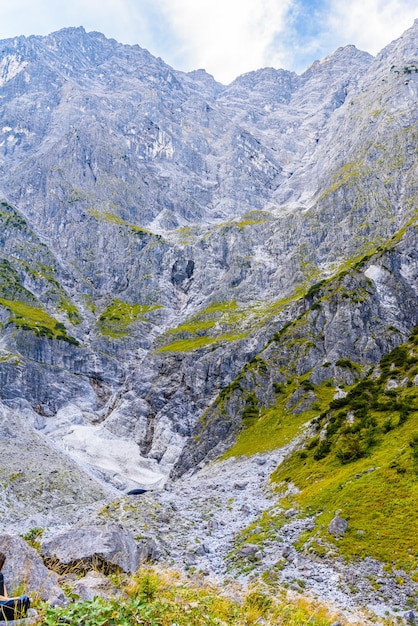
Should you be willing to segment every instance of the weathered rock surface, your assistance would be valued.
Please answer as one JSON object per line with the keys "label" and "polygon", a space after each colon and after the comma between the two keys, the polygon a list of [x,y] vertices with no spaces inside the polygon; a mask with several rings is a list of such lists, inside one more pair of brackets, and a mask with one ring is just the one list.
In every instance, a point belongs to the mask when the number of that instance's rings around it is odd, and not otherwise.
{"label": "weathered rock surface", "polygon": [[65,576],[60,579],[61,584],[65,581],[66,585],[70,585],[72,593],[79,597],[81,601],[91,601],[96,597],[101,597],[107,599],[111,599],[120,597],[120,592],[112,583],[109,578],[96,571],[88,571],[84,577],[80,578],[74,575],[74,579]]}
{"label": "weathered rock surface", "polygon": [[24,540],[17,536],[6,534],[0,534],[0,551],[6,555],[6,560],[3,571],[9,596],[14,595],[14,590],[18,589],[23,584],[26,594],[30,597],[38,597],[44,600],[48,600],[52,605],[60,605],[66,603],[66,599],[64,594],[58,584],[58,576],[46,568],[41,558],[36,551],[27,544]]}
{"label": "weathered rock surface", "polygon": [[130,533],[114,524],[110,524],[102,526],[93,526],[86,528],[76,528],[59,533],[44,541],[41,546],[41,555],[47,566],[61,574],[71,572],[85,573],[93,569],[106,574],[117,570],[129,573],[137,571],[140,561],[137,546],[133,537]]}
{"label": "weathered rock surface", "polygon": [[339,516],[335,516],[328,526],[328,532],[336,537],[342,535],[346,533],[348,529],[348,522],[344,519]]}
{"label": "weathered rock surface", "polygon": [[0,403],[0,446],[3,461],[0,468],[1,483],[0,488],[0,511],[1,515],[0,532],[27,532],[34,528],[57,527],[75,522],[89,510],[94,510],[102,502],[115,495],[117,491],[100,483],[72,459],[55,446],[50,440],[33,427],[35,420],[40,417],[23,402],[18,409],[12,410]]}

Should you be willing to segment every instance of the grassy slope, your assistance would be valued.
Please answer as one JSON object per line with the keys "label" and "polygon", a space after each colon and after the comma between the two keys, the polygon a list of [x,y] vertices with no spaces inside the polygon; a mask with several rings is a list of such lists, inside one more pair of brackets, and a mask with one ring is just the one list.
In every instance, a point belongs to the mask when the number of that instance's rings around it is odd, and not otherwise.
{"label": "grassy slope", "polygon": [[[371,556],[384,562],[390,567],[400,567],[413,573],[418,578],[418,551],[415,543],[418,532],[418,516],[416,505],[418,498],[418,392],[415,379],[418,372],[418,335],[413,333],[408,343],[394,350],[382,359],[380,366],[351,388],[345,398],[331,402],[316,421],[317,433],[306,442],[303,449],[293,453],[276,471],[272,477],[280,492],[291,481],[301,492],[294,497],[294,502],[304,514],[317,514],[315,529],[304,537],[320,555],[324,551],[323,544],[332,542],[341,554],[349,558]],[[337,510],[349,523],[349,531],[336,541],[325,529]]]}
{"label": "grassy slope", "polygon": [[[350,558],[371,556],[387,564],[388,568],[401,568],[409,572],[418,580],[418,551],[415,543],[418,532],[418,514],[416,506],[418,499],[418,388],[415,383],[418,372],[418,334],[414,332],[406,344],[395,349],[364,379],[346,389],[347,397],[333,401],[335,388],[326,384],[305,389],[315,394],[316,402],[313,409],[295,415],[286,405],[289,398],[301,381],[294,381],[282,390],[274,406],[261,412],[259,417],[243,417],[245,426],[234,445],[224,456],[249,455],[283,446],[300,433],[304,425],[311,424],[310,434],[303,446],[288,457],[272,476],[280,496],[285,495],[289,482],[297,486],[299,494],[281,500],[284,507],[296,507],[302,516],[315,515],[316,522],[315,529],[304,535],[300,544],[321,556],[330,550]],[[336,539],[327,532],[327,527],[337,510],[349,523],[349,531],[341,538]],[[267,516],[260,525],[267,528],[273,522]]]}

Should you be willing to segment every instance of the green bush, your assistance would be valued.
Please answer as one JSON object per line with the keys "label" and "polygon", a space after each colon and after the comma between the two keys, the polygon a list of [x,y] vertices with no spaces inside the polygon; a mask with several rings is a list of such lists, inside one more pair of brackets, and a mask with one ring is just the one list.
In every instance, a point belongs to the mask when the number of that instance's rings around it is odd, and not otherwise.
{"label": "green bush", "polygon": [[278,394],[283,393],[284,389],[285,388],[283,383],[273,382],[273,386],[274,392]]}
{"label": "green bush", "polygon": [[307,390],[314,390],[315,388],[314,384],[310,381],[308,380],[303,380],[302,382],[301,380],[300,386]]}
{"label": "green bush", "polygon": [[394,425],[391,417],[388,417],[385,421],[383,425],[382,429],[385,434],[392,430],[394,427]]}
{"label": "green bush", "polygon": [[314,459],[316,460],[320,460],[324,458],[324,457],[328,455],[331,449],[332,441],[329,439],[325,439],[323,440],[322,440],[317,449],[314,455]]}
{"label": "green bush", "polygon": [[409,443],[409,445],[412,449],[411,454],[413,459],[415,463],[418,463],[418,433],[415,433],[412,437]]}
{"label": "green bush", "polygon": [[349,359],[345,358],[339,358],[336,362],[336,366],[343,367],[351,369],[355,369],[355,367],[351,361]]}
{"label": "green bush", "polygon": [[365,450],[362,442],[358,434],[347,434],[342,437],[340,441],[340,445],[336,451],[336,456],[342,463],[346,463],[356,459],[361,458],[364,454]]}

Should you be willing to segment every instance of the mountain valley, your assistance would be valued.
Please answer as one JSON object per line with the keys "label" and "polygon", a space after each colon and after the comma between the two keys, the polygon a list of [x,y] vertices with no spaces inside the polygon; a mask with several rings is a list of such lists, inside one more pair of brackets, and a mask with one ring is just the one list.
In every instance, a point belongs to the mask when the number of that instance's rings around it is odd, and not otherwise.
{"label": "mountain valley", "polygon": [[[344,619],[368,623],[360,608],[383,620],[418,610],[417,498],[418,494],[418,256],[417,252],[418,142],[418,22],[375,57],[346,45],[300,74],[267,67],[244,75],[224,86],[203,70],[179,73],[138,46],[127,46],[80,28],[68,28],[44,37],[22,37],[0,41],[0,331],[1,507],[3,532],[26,533],[39,528],[46,537],[66,528],[115,522],[132,532],[153,560],[222,581],[233,579],[246,586],[259,580],[271,590],[284,586],[298,593],[309,592],[347,612]],[[146,490],[142,496],[126,496],[134,489]]]}

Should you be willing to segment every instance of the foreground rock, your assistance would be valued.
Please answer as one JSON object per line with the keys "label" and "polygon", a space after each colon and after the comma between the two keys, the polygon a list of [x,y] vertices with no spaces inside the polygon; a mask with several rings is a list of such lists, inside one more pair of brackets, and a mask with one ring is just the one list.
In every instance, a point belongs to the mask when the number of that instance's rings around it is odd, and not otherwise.
{"label": "foreground rock", "polygon": [[42,560],[35,550],[29,546],[24,540],[17,536],[5,534],[0,534],[0,551],[6,555],[6,560],[3,571],[9,595],[14,595],[14,592],[23,584],[25,592],[32,599],[36,597],[49,602],[53,605],[58,605],[65,604],[66,600],[65,595],[58,585],[58,576],[46,568]]}
{"label": "foreground rock", "polygon": [[58,534],[42,543],[41,555],[46,565],[61,574],[72,572],[85,573],[91,570],[96,570],[106,574],[118,571],[129,573],[137,572],[140,562],[140,555],[135,541],[132,535],[127,531],[114,524],[70,530]]}
{"label": "foreground rock", "polygon": [[62,577],[61,576],[60,583],[71,587],[72,594],[75,594],[80,601],[92,601],[96,597],[101,597],[107,599],[119,597],[121,593],[112,583],[108,578],[99,572],[95,571],[89,571],[84,577],[80,579],[74,574],[69,574]]}

